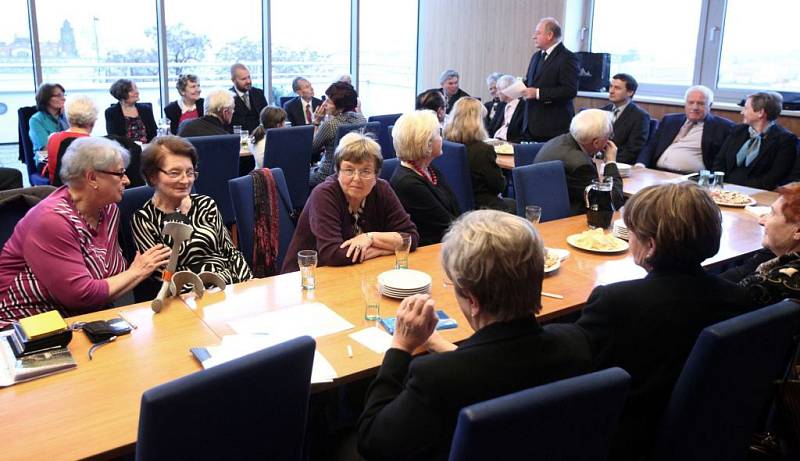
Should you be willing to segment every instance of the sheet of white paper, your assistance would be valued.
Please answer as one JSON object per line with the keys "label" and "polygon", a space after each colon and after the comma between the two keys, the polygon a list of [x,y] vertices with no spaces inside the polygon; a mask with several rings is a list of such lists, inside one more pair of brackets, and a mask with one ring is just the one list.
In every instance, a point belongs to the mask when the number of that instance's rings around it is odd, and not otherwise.
{"label": "sheet of white paper", "polygon": [[284,338],[291,338],[306,335],[314,338],[350,329],[354,326],[322,303],[308,303],[273,311],[247,318],[232,321],[228,324],[236,333],[243,334],[264,333],[277,335]]}
{"label": "sheet of white paper", "polygon": [[523,93],[526,88],[525,84],[521,80],[517,79],[515,83],[501,91],[503,92],[503,94],[514,99],[521,97]]}
{"label": "sheet of white paper", "polygon": [[311,384],[315,383],[332,382],[338,375],[330,363],[319,351],[315,351],[313,367],[311,377]]}
{"label": "sheet of white paper", "polygon": [[385,353],[390,347],[392,339],[392,336],[383,330],[375,327],[370,327],[365,329],[349,334],[350,337],[361,344],[379,354]]}

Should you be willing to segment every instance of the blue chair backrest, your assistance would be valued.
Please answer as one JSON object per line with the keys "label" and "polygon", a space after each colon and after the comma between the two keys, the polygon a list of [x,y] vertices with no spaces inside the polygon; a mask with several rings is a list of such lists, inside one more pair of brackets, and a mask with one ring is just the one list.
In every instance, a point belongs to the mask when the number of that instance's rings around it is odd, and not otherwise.
{"label": "blue chair backrest", "polygon": [[650,121],[648,135],[648,140],[652,139],[659,125],[659,121],[651,118]]}
{"label": "blue chair backrest", "polygon": [[432,165],[439,169],[456,196],[462,213],[469,211],[474,209],[474,194],[471,181],[470,170],[466,152],[466,147],[462,144],[447,141],[443,141],[442,152],[440,156],[433,160]]}
{"label": "blue chair backrest", "polygon": [[225,226],[231,226],[235,221],[233,207],[228,190],[228,180],[239,176],[239,169],[240,136],[236,135],[216,135],[214,136],[192,137],[185,138],[197,149],[198,159],[198,169],[200,173],[194,184],[194,188],[197,193],[211,197],[215,202],[221,213]]}
{"label": "blue chair backrest", "polygon": [[311,372],[316,341],[304,336],[244,356],[206,370],[200,371],[145,391],[141,400],[136,456],[136,460],[171,459],[265,459],[302,460],[303,455]]}
{"label": "blue chair backrest", "polygon": [[512,171],[517,207],[517,214],[525,218],[525,207],[529,205],[538,205],[542,207],[541,223],[570,216],[571,212],[563,162],[559,160],[555,160],[519,167],[515,167]]}
{"label": "blue chair backrest", "polygon": [[279,97],[280,105],[281,108],[288,102],[296,97],[296,95],[292,95],[288,96],[281,96]]}
{"label": "blue chair backrest", "polygon": [[382,154],[384,159],[394,158],[396,156],[390,129],[402,114],[398,114],[378,115],[369,117],[368,122],[377,122],[381,123],[380,128],[378,141],[381,147]]}
{"label": "blue chair backrest", "polygon": [[41,176],[41,172],[37,171],[34,156],[32,142],[29,136],[30,118],[39,110],[34,106],[27,106],[18,108],[18,131],[20,155],[20,159],[26,164],[30,186],[43,185],[49,185],[49,178]]}
{"label": "blue chair backrest", "polygon": [[303,209],[309,195],[309,167],[311,159],[311,152],[314,133],[314,125],[270,129],[266,131],[264,166],[268,168],[280,168],[285,176],[293,209]]}
{"label": "blue chair backrest", "polygon": [[[255,224],[254,196],[253,191],[253,178],[248,175],[229,180],[229,189],[236,217],[238,236],[238,246],[249,265],[253,267],[254,232]],[[275,180],[279,195],[278,205],[279,209],[279,250],[276,268],[280,271],[285,254],[294,233],[295,225],[291,218],[292,207],[286,182],[283,172],[280,168],[274,168],[270,170]]]}
{"label": "blue chair backrest", "polygon": [[796,301],[785,300],[779,303],[709,326],[701,332],[675,386],[663,417],[654,453],[653,460],[745,460],[752,435],[772,392],[773,380],[780,378],[793,355],[793,336],[800,332],[800,306]]}
{"label": "blue chair backrest", "polygon": [[124,256],[129,263],[132,262],[135,255],[136,249],[133,238],[131,228],[132,217],[135,212],[143,207],[147,201],[151,199],[154,193],[154,189],[149,186],[138,186],[140,187],[129,188],[124,190],[121,202],[118,205],[120,213],[120,221],[118,235],[118,240]]}
{"label": "blue chair backrest", "polygon": [[400,163],[399,158],[394,158],[386,159],[383,163],[380,174],[380,178],[390,182],[391,177],[396,169]]}
{"label": "blue chair backrest", "polygon": [[533,164],[534,161],[537,155],[544,143],[531,143],[527,144],[513,144],[515,166],[518,167]]}
{"label": "blue chair backrest", "polygon": [[459,415],[449,457],[451,461],[532,459],[543,460],[606,460],[611,436],[615,429],[628,393],[630,377],[622,368],[612,368],[543,385],[463,408]]}
{"label": "blue chair backrest", "polygon": [[370,134],[372,138],[378,141],[380,136],[381,122],[369,122],[367,123],[360,123],[340,125],[337,129],[334,147],[338,147],[340,139],[348,133],[355,131],[362,131],[367,134]]}

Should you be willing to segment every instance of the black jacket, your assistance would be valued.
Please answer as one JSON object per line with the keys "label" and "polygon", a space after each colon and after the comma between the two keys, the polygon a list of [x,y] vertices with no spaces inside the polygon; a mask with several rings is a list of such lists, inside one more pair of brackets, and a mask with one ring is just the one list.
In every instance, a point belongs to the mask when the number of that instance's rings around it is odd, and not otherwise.
{"label": "black jacket", "polygon": [[[287,114],[287,118],[292,126],[299,126],[308,125],[305,121],[305,115],[303,112],[303,105],[300,97],[298,96],[286,102],[283,107]],[[313,118],[313,113],[322,102],[319,98],[313,97],[311,102],[312,110],[311,108]]]}
{"label": "black jacket", "polygon": [[722,146],[714,161],[714,171],[725,171],[724,182],[766,190],[774,189],[788,179],[797,158],[797,136],[780,125],[773,125],[765,133],[760,146],[759,154],[750,166],[737,166],[736,156],[741,147],[750,139],[749,126],[745,124],[740,124],[735,127]]}
{"label": "black jacket", "polygon": [[[686,115],[681,113],[664,115],[654,135],[654,139],[649,141],[640,153],[637,163],[642,163],[649,168],[655,168],[658,160],[667,148],[672,144],[686,120]],[[704,164],[708,170],[713,169],[714,160],[722,145],[727,138],[734,124],[730,120],[707,113],[703,126],[703,131],[701,139],[701,149]]]}
{"label": "black jacket", "polygon": [[[518,143],[522,140],[526,133],[525,119],[526,103],[521,97],[512,115],[506,134],[506,141],[513,143]],[[506,102],[500,102],[495,112],[495,116],[491,121],[487,130],[489,135],[494,137],[497,131],[502,127],[505,120],[505,114]]]}
{"label": "black jacket", "polygon": [[259,116],[262,109],[268,105],[267,100],[264,94],[263,90],[253,87],[248,91],[250,106],[249,110],[242,98],[238,96],[233,87],[229,89],[233,95],[235,104],[234,111],[231,123],[231,126],[239,125],[251,134],[260,123]]}
{"label": "black jacket", "polygon": [[[105,115],[107,134],[112,135],[127,137],[127,129],[125,120],[120,103],[115,103],[105,110]],[[151,103],[135,103],[136,108],[145,127],[148,142],[157,135],[157,126],[154,117]]]}
{"label": "black jacket", "polygon": [[573,98],[577,95],[578,79],[578,60],[575,54],[566,48],[563,43],[559,43],[541,65],[537,73],[535,71],[541,56],[541,52],[533,53],[526,75],[525,84],[529,87],[535,87],[539,89],[539,99],[526,99],[526,118],[527,136],[534,141],[545,141],[569,131],[569,126],[574,114]]}
{"label": "black jacket", "polygon": [[213,115],[205,115],[205,116],[195,119],[185,121],[180,125],[177,136],[186,137],[209,136],[230,134],[220,119]]}
{"label": "black jacket", "polygon": [[[631,101],[625,109],[618,117],[613,125],[614,133],[612,139],[618,148],[617,157],[617,161],[633,165],[641,152],[647,141],[649,134],[650,118],[649,114]],[[614,104],[609,104],[601,108],[610,112],[614,110]]]}
{"label": "black jacket", "polygon": [[391,185],[407,213],[417,227],[420,237],[420,246],[439,243],[444,234],[454,219],[461,215],[458,202],[452,190],[446,182],[441,172],[433,167],[430,167],[438,177],[438,184],[435,186],[412,170],[400,164],[395,170],[390,180]]}

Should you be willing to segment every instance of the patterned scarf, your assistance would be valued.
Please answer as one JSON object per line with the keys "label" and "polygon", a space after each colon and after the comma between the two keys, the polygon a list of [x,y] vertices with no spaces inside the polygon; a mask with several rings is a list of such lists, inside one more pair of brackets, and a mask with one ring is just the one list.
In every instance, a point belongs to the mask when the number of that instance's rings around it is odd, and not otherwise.
{"label": "patterned scarf", "polygon": [[762,133],[757,132],[754,128],[749,127],[749,131],[750,139],[742,145],[736,156],[737,166],[742,166],[749,167],[754,160],[759,156],[761,141],[769,129],[774,123],[773,121],[766,127]]}
{"label": "patterned scarf", "polygon": [[279,222],[278,193],[273,176],[268,168],[254,170],[250,175],[253,179],[254,207],[254,216],[253,269],[254,277],[261,278],[277,274],[276,264],[279,248]]}

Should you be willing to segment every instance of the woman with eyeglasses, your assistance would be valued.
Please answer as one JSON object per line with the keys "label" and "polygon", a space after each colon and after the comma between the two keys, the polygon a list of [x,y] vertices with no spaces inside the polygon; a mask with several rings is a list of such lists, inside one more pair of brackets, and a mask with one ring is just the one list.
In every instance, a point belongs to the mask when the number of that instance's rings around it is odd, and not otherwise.
{"label": "woman with eyeglasses", "polygon": [[69,129],[69,124],[64,113],[65,99],[65,88],[60,84],[43,83],[37,91],[35,100],[38,111],[29,119],[29,132],[38,172],[43,170],[48,158],[44,152],[46,148],[48,139],[51,134]]}
{"label": "woman with eyeglasses", "polygon": [[415,226],[387,182],[377,177],[383,162],[379,145],[373,139],[358,133],[350,133],[342,138],[336,150],[334,163],[335,173],[313,190],[299,219],[296,231],[287,251],[282,272],[298,271],[297,251],[313,249],[318,251],[318,265],[323,266],[340,266],[358,263],[383,255],[394,254],[394,250],[401,242],[401,233],[409,233],[412,239],[412,251],[416,249],[419,237]]}
{"label": "woman with eyeglasses", "polygon": [[15,320],[51,310],[57,310],[65,317],[108,308],[114,299],[123,295],[150,276],[153,270],[166,264],[171,251],[162,245],[156,245],[138,254],[128,268],[118,243],[119,213],[116,203],[121,200],[124,188],[129,183],[125,170],[129,154],[115,142],[102,138],[83,137],[74,141],[63,156],[60,174],[65,186],[60,187],[29,211],[19,222],[0,253],[0,329]]}
{"label": "woman with eyeglasses", "polygon": [[[197,166],[198,157],[195,148],[185,139],[175,136],[161,136],[154,139],[143,151],[141,161],[141,173],[147,183],[155,189],[152,199],[134,213],[131,224],[134,241],[138,250],[143,251],[163,244],[172,249],[173,239],[162,234],[164,223],[170,221],[185,222],[193,227],[191,238],[180,246],[176,271],[188,270],[197,273],[208,271],[218,274],[229,284],[248,280],[253,277],[252,272],[240,251],[235,248],[215,202],[211,197],[191,193],[193,184],[198,175]],[[161,271],[152,274],[159,283],[149,287],[154,293],[161,280]]]}

